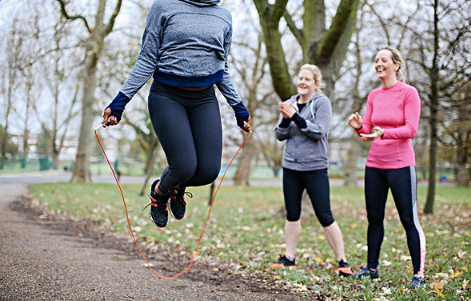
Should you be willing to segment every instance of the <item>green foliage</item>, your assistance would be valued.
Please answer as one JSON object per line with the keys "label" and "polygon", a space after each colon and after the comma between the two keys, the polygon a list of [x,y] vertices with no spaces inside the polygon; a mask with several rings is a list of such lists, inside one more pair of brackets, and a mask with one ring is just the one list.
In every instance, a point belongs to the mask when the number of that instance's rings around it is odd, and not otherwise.
{"label": "green foliage", "polygon": [[[380,280],[356,280],[339,278],[335,273],[336,264],[333,252],[326,241],[322,228],[314,217],[302,221],[303,227],[297,251],[297,270],[271,270],[269,266],[284,250],[284,217],[277,214],[283,203],[282,190],[278,187],[255,187],[241,188],[224,186],[220,190],[212,209],[210,222],[201,242],[199,256],[229,262],[235,273],[258,272],[308,296],[319,295],[347,300],[465,300],[470,294],[471,277],[469,271],[471,263],[470,239],[471,227],[471,188],[437,187],[435,215],[429,216],[421,215],[423,204],[419,204],[420,220],[427,239],[427,255],[425,267],[428,284],[426,288],[413,291],[408,288],[412,274],[412,266],[405,236],[391,197],[386,210],[385,236],[380,259]],[[35,184],[32,189],[33,195],[41,202],[56,210],[74,217],[86,217],[119,232],[129,232],[120,193],[115,184],[85,184],[57,183],[53,184]],[[187,216],[181,221],[170,220],[166,228],[158,229],[148,219],[148,209],[141,211],[150,200],[137,195],[141,185],[123,185],[124,193],[131,223],[134,231],[140,238],[146,239],[147,245],[164,244],[176,250],[184,249],[188,256],[192,256],[208,212],[209,187],[191,188],[194,198],[187,200]],[[355,271],[366,262],[366,235],[367,223],[364,205],[363,188],[331,187],[331,196],[334,215],[343,232],[348,260]],[[425,200],[426,189],[419,187],[419,200]]]}

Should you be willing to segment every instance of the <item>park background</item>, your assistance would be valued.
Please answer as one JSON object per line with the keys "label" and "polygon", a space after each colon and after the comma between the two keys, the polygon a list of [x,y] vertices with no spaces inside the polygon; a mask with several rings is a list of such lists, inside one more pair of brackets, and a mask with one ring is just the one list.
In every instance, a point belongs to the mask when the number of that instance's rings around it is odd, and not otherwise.
{"label": "park background", "polygon": [[[229,68],[236,89],[251,113],[254,130],[227,175],[229,186],[221,190],[212,230],[217,232],[233,229],[220,237],[207,237],[207,252],[202,255],[234,263],[238,269],[261,271],[283,251],[281,228],[283,217],[279,212],[283,205],[280,174],[283,144],[275,140],[273,129],[278,119],[278,102],[296,93],[295,85],[297,71],[303,63],[316,63],[323,72],[325,83],[324,92],[331,100],[334,115],[329,136],[330,178],[335,185],[331,190],[334,213],[346,236],[347,250],[350,243],[358,266],[365,258],[366,223],[361,185],[369,143],[363,143],[347,124],[348,115],[357,111],[363,113],[368,92],[381,85],[374,71],[374,56],[378,50],[387,45],[398,48],[406,61],[402,68],[408,83],[417,88],[422,102],[421,119],[417,136],[413,141],[416,156],[419,181],[419,210],[428,241],[431,270],[428,289],[410,298],[439,299],[469,298],[469,237],[471,204],[470,180],[471,98],[471,3],[467,1],[380,1],[347,0],[335,1],[305,0],[225,0],[220,4],[232,12],[234,32]],[[152,1],[90,0],[21,1],[1,0],[0,5],[0,175],[56,172],[62,176],[64,183],[33,185],[33,195],[56,212],[77,218],[81,216],[118,231],[127,231],[116,186],[94,183],[111,172],[93,135],[103,110],[125,82],[139,52],[145,17]],[[118,127],[98,131],[108,155],[123,181],[132,178],[135,184],[126,187],[125,194],[135,205],[136,224],[146,233],[139,234],[144,242],[157,243],[167,242],[172,231],[188,234],[178,242],[190,254],[194,245],[192,228],[199,232],[211,189],[207,187],[194,190],[195,198],[190,200],[190,214],[182,225],[170,224],[175,228],[155,232],[139,208],[144,206],[149,181],[158,176],[165,165],[165,157],[152,130],[146,103],[150,81],[127,106],[123,119]],[[393,241],[383,245],[383,266],[393,274],[386,283],[361,284],[336,282],[329,265],[332,256],[323,244],[316,219],[305,205],[303,244],[298,252],[306,259],[304,272],[265,274],[306,294],[372,299],[405,298],[411,265],[402,228],[390,197],[390,231],[385,235]],[[245,136],[237,127],[233,112],[219,94],[224,133],[223,172]],[[260,237],[240,234],[263,234],[269,228],[274,238],[257,249],[241,248],[245,253],[235,251],[233,245],[246,246],[252,241],[264,241]],[[231,242],[230,236],[241,238]]]}

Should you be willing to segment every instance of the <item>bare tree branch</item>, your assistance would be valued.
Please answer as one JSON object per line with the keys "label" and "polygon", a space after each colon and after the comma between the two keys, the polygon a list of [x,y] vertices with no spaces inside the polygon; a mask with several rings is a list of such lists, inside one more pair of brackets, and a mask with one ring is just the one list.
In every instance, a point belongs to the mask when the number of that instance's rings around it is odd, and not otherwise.
{"label": "bare tree branch", "polygon": [[78,20],[82,20],[88,32],[91,33],[92,31],[89,25],[87,20],[84,16],[80,15],[69,15],[66,8],[66,4],[64,0],[56,0],[59,2],[62,14],[66,19],[73,21]]}

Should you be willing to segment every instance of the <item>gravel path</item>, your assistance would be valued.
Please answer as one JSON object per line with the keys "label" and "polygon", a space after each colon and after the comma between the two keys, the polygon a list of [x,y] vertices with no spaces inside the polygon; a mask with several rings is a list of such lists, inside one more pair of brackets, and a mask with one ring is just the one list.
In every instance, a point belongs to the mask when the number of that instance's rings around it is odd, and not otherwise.
{"label": "gravel path", "polygon": [[[190,271],[175,280],[167,281],[159,279],[148,269],[143,267],[143,262],[134,246],[125,239],[121,239],[98,232],[86,224],[63,220],[45,218],[30,207],[31,199],[25,196],[29,193],[27,186],[22,184],[0,184],[0,300],[240,300],[303,300],[300,296],[277,286],[273,283],[264,284],[258,279],[247,277],[234,276],[228,269],[219,268],[197,261]],[[163,260],[161,254],[152,261],[155,270],[173,276],[179,271],[171,260]]]}

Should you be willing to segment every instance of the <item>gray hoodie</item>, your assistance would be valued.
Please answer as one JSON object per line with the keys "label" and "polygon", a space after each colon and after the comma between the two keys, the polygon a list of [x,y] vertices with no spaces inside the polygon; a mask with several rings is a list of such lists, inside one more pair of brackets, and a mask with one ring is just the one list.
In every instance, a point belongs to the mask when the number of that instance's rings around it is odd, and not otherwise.
{"label": "gray hoodie", "polygon": [[[286,129],[278,126],[274,129],[277,140],[283,141],[287,140],[284,150],[283,167],[288,169],[300,171],[310,171],[328,168],[328,140],[329,124],[331,119],[332,111],[330,101],[324,94],[317,93],[301,111],[297,113],[306,120],[307,127],[300,129],[293,121]],[[285,102],[291,103],[298,112],[297,103],[297,99],[299,99],[299,95],[295,95]],[[279,124],[282,120],[284,116],[280,115]]]}
{"label": "gray hoodie", "polygon": [[131,99],[134,95],[147,81],[155,73],[161,76],[168,76],[175,79],[184,79],[184,81],[197,80],[201,78],[217,79],[207,85],[215,83],[229,104],[233,106],[241,102],[239,97],[234,88],[229,75],[227,62],[232,40],[232,16],[228,10],[217,5],[220,0],[156,0],[151,7],[147,17],[145,30],[142,39],[142,47],[136,63],[127,81],[120,91],[124,95]]}

